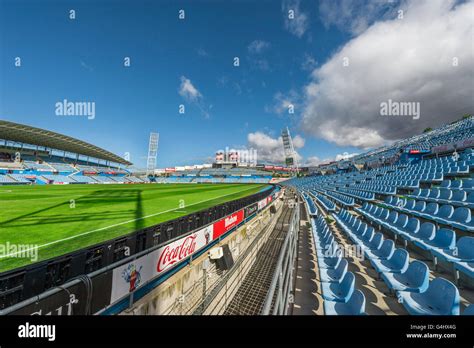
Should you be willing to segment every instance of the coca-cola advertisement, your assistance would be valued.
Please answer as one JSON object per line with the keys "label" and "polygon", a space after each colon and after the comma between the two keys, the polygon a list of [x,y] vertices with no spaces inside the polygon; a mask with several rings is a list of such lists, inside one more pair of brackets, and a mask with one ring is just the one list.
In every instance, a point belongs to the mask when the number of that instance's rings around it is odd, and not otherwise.
{"label": "coca-cola advertisement", "polygon": [[131,262],[120,266],[114,269],[111,296],[111,303],[117,301],[159,275],[170,269],[196,252],[203,248],[212,241],[213,229],[213,224],[204,228],[160,248]]}
{"label": "coca-cola advertisement", "polygon": [[220,220],[215,223],[214,222],[213,235],[213,239],[215,239],[219,237],[233,228],[242,222],[244,218],[244,211],[243,209],[239,211]]}
{"label": "coca-cola advertisement", "polygon": [[157,250],[157,260],[155,270],[155,275],[158,275],[191,255],[196,251],[207,245],[211,241],[210,238],[212,235],[212,225],[211,225],[192,234],[182,238]]}

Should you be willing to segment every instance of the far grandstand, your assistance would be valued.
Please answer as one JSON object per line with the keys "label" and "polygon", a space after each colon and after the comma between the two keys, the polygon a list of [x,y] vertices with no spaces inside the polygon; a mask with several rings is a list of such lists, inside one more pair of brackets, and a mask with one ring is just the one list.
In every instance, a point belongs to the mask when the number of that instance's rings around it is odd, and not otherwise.
{"label": "far grandstand", "polygon": [[167,168],[162,170],[156,170],[151,174],[130,167],[132,163],[106,150],[71,137],[46,130],[6,121],[0,121],[0,185],[36,184],[40,185],[51,184],[116,184],[149,183],[250,183],[259,184],[268,183],[272,180],[272,176],[288,176],[289,172],[285,167],[264,165],[251,167],[227,166],[198,165],[192,166]]}

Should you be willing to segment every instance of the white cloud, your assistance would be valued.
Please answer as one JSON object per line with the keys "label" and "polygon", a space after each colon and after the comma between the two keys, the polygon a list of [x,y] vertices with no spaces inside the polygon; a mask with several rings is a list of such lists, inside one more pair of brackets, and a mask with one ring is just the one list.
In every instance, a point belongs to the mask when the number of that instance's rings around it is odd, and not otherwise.
{"label": "white cloud", "polygon": [[261,54],[270,48],[271,44],[267,42],[262,40],[255,40],[249,44],[247,48],[249,53],[247,57],[249,64],[252,69],[256,69],[264,71],[270,71],[270,65],[267,59]]}
{"label": "white cloud", "polygon": [[208,57],[209,55],[209,54],[206,50],[201,47],[201,49],[200,47],[197,51],[197,54],[201,57]]}
{"label": "white cloud", "polygon": [[334,26],[343,31],[347,31],[353,34],[359,34],[365,30],[378,19],[382,18],[388,18],[392,16],[399,5],[401,1],[373,0],[368,1],[352,0],[345,0],[341,1],[329,0],[321,0],[319,4],[319,11],[321,20],[326,27]]}
{"label": "white cloud", "polygon": [[338,154],[336,155],[334,160],[336,161],[345,160],[353,157],[359,154],[357,153],[353,153],[343,152],[342,154]]}
{"label": "white cloud", "polygon": [[324,162],[324,161],[319,158],[320,157],[315,156],[311,156],[307,158],[303,166],[307,166],[311,167],[313,166],[317,166]]}
{"label": "white cloud", "polygon": [[202,95],[198,90],[192,83],[190,79],[188,79],[184,76],[181,76],[181,82],[179,90],[179,94],[188,101],[196,101],[201,98],[202,98]]}
{"label": "white cloud", "polygon": [[[304,108],[301,123],[302,129],[308,133],[341,145],[350,145],[362,148],[372,147],[421,132],[424,128],[436,126],[455,120],[474,109],[474,51],[472,47],[474,1],[455,6],[455,0],[414,0],[404,6],[404,18],[388,20],[375,23],[358,36],[348,42],[323,65],[311,73],[312,80],[304,89]],[[420,102],[421,118],[380,116],[380,104],[390,99],[402,102]],[[349,60],[349,66],[343,67],[343,61],[346,56]],[[453,66],[453,57],[458,59],[458,66]]]}
{"label": "white cloud", "polygon": [[305,71],[312,71],[316,68],[317,64],[317,62],[314,58],[314,57],[309,54],[305,53],[303,57],[303,61],[301,64],[301,69]]}
{"label": "white cloud", "polygon": [[[281,136],[277,138],[274,138],[269,135],[258,131],[253,133],[249,133],[247,137],[248,144],[248,148],[252,148],[256,150],[259,163],[280,163],[280,164],[285,162],[285,157],[282,140]],[[295,135],[297,136],[292,137],[295,150],[300,149],[304,146],[306,140],[299,135]],[[296,157],[299,162],[303,158],[296,152]]]}
{"label": "white cloud", "polygon": [[[284,19],[284,25],[287,30],[292,34],[300,38],[303,36],[308,29],[309,25],[309,18],[307,14],[300,8],[301,0],[284,0],[282,3],[282,8]],[[291,11],[295,18],[289,18],[289,11]]]}
{"label": "white cloud", "polygon": [[309,157],[304,161],[302,166],[317,166],[322,164],[326,164],[334,161],[338,161],[348,159],[353,157],[357,155],[359,153],[352,153],[344,152],[340,154],[338,154],[334,157],[322,159],[317,156],[311,156]]}
{"label": "white cloud", "polygon": [[266,112],[271,113],[279,114],[280,115],[284,113],[288,113],[290,105],[293,105],[295,114],[298,105],[300,102],[300,97],[298,93],[293,89],[286,94],[279,92],[276,93],[273,98],[273,102],[271,106],[266,105],[264,109]]}
{"label": "white cloud", "polygon": [[267,42],[262,40],[255,40],[249,44],[248,49],[249,53],[254,54],[260,54],[266,50],[270,47],[270,43]]}
{"label": "white cloud", "polygon": [[83,60],[80,60],[80,63],[81,67],[82,67],[91,72],[94,71],[94,68],[88,64]]}
{"label": "white cloud", "polygon": [[180,86],[178,92],[186,101],[190,103],[195,104],[202,114],[206,119],[210,117],[209,109],[212,109],[212,104],[208,106],[205,105],[203,96],[199,90],[194,86],[190,79],[186,78],[185,76],[181,76],[180,80],[181,80]]}

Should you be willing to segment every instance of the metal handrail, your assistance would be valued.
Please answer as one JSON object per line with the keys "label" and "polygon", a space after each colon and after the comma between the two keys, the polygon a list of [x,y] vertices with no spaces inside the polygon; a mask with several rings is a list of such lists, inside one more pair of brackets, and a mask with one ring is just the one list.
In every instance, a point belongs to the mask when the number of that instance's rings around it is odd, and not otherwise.
{"label": "metal handrail", "polygon": [[[297,252],[297,245],[299,229],[300,213],[300,207],[298,203],[296,205],[290,221],[289,230],[281,249],[278,259],[276,269],[263,306],[262,315],[267,315],[271,314],[276,315],[286,315],[288,310],[289,301],[293,288],[293,273]],[[274,299],[275,291],[276,293],[276,298]],[[274,305],[272,310],[272,304]]]}

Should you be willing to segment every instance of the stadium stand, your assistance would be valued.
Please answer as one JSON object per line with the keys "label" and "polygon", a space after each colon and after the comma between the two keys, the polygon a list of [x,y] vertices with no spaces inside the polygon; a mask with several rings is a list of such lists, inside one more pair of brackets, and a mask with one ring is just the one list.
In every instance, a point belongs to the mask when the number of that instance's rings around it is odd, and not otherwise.
{"label": "stadium stand", "polygon": [[[420,315],[469,315],[473,313],[474,265],[474,222],[471,215],[474,204],[474,155],[472,138],[474,125],[471,117],[419,136],[404,140],[387,147],[380,148],[334,164],[323,166],[324,171],[286,181],[282,184],[300,191],[310,213],[318,266],[320,271],[322,295],[326,314],[358,313],[358,305],[365,302],[356,295],[358,290],[364,295],[363,289],[354,289],[349,270],[351,261],[340,256],[328,255],[324,250],[340,250],[341,246],[329,230],[324,227],[325,221],[318,210],[318,206],[322,208],[327,216],[335,220],[336,228],[356,247],[363,251],[363,255],[376,276],[387,288],[378,290],[397,297],[407,314]],[[402,152],[408,153],[407,149],[424,150],[423,155],[403,162],[398,154]],[[461,150],[446,143],[464,141],[469,147]],[[397,161],[378,162],[379,156],[397,156]],[[343,166],[344,163],[358,163],[360,167]],[[443,150],[435,153],[434,148],[442,145]],[[314,197],[316,207],[312,209],[310,201]],[[345,305],[336,306],[338,299]]]}

